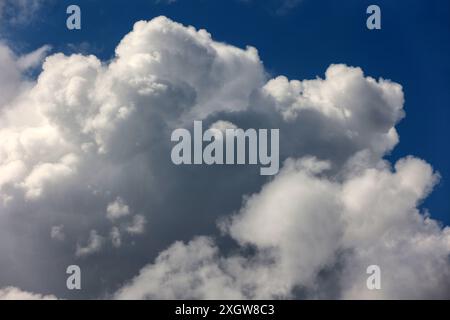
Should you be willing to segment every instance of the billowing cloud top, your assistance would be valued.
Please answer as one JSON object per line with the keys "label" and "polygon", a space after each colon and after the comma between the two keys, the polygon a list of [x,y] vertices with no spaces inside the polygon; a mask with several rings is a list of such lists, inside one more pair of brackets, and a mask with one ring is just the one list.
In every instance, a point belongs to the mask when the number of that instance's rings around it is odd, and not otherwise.
{"label": "billowing cloud top", "polygon": [[[65,268],[74,262],[81,265],[86,285],[82,293],[85,297],[150,298],[441,298],[450,296],[450,229],[443,227],[417,208],[438,180],[438,175],[422,160],[410,157],[398,161],[393,167],[383,158],[399,141],[395,126],[404,115],[402,86],[389,80],[366,77],[361,69],[340,64],[330,65],[323,78],[299,81],[280,76],[270,79],[254,47],[243,49],[214,41],[207,31],[183,26],[164,17],[159,17],[147,22],[138,21],[117,47],[115,58],[104,63],[94,56],[54,54],[46,58],[37,81],[27,79],[25,69],[34,67],[50,48],[44,47],[29,55],[18,58],[6,45],[0,45],[0,111],[0,286],[5,286],[0,296],[20,296],[18,287],[28,291],[53,293],[60,297],[71,297],[65,286]],[[174,166],[170,160],[170,133],[177,127],[191,127],[193,120],[201,120],[211,128],[280,128],[280,153],[285,167],[272,179],[260,177],[255,168],[247,166],[209,167]],[[382,269],[382,290],[368,290],[366,286],[366,268],[374,263]],[[41,275],[54,274],[51,280]]]}

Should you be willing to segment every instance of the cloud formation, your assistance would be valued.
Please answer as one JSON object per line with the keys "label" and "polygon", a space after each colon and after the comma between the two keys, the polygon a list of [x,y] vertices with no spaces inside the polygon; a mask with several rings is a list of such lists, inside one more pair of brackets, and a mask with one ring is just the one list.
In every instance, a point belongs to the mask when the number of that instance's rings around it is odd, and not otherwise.
{"label": "cloud formation", "polygon": [[56,300],[56,297],[52,295],[44,295],[27,292],[15,287],[8,287],[0,289],[0,300]]}
{"label": "cloud formation", "polygon": [[2,108],[10,102],[10,100],[18,96],[32,84],[24,78],[23,74],[29,70],[41,65],[42,61],[50,50],[50,46],[46,45],[28,54],[19,57],[18,58],[6,44],[0,41],[0,59],[2,71],[0,75],[0,88],[2,88],[2,93],[0,97],[0,106]]}
{"label": "cloud formation", "polygon": [[[438,174],[422,160],[411,157],[400,160],[393,166],[382,158],[400,142],[395,126],[403,117],[404,96],[401,85],[389,80],[369,78],[360,68],[337,64],[330,65],[324,76],[309,80],[290,80],[283,76],[269,78],[255,48],[242,49],[215,41],[207,31],[184,26],[163,17],[147,21],[139,21],[117,46],[115,58],[105,63],[94,56],[53,54],[47,57],[37,80],[27,79],[24,66],[33,66],[48,52],[45,48],[19,58],[7,46],[0,47],[0,67],[12,75],[13,82],[0,80],[1,91],[11,93],[0,97],[0,241],[0,286],[7,286],[14,278],[14,285],[34,292],[55,292],[56,296],[64,295],[65,276],[40,281],[38,275],[51,270],[57,275],[76,259],[91,278],[84,281],[87,297],[146,298],[416,298],[449,297],[449,278],[450,231],[418,208],[438,180]],[[215,167],[174,166],[170,160],[170,134],[176,127],[192,128],[193,120],[202,120],[206,126],[219,130],[230,128],[280,128],[280,152],[283,168],[274,178],[260,177],[255,168],[245,166]],[[382,269],[382,291],[369,291],[366,287],[366,267],[377,263]],[[43,253],[52,266],[33,255],[29,251]]]}
{"label": "cloud formation", "polygon": [[[437,223],[417,210],[417,203],[426,195],[437,180],[430,166],[420,160],[412,158],[399,160],[393,172],[385,162],[378,168],[368,168],[356,173],[352,172],[341,182],[331,181],[320,175],[329,168],[329,163],[310,158],[296,161],[289,159],[285,164],[283,171],[271,182],[264,186],[261,192],[250,197],[246,200],[241,211],[222,225],[223,230],[239,243],[241,249],[253,247],[257,253],[250,257],[243,254],[222,255],[219,248],[210,237],[200,237],[186,244],[178,242],[159,255],[154,264],[146,266],[133,281],[118,292],[116,298],[123,299],[167,298],[174,299],[259,299],[294,298],[296,290],[301,289],[307,298],[374,299],[417,299],[446,297],[449,293],[449,268],[450,228],[442,230]],[[383,288],[379,291],[367,290],[365,269],[371,264],[378,264],[383,272]],[[339,296],[330,296],[321,286],[321,270],[330,269],[339,292]],[[335,268],[339,261],[341,267]]]}

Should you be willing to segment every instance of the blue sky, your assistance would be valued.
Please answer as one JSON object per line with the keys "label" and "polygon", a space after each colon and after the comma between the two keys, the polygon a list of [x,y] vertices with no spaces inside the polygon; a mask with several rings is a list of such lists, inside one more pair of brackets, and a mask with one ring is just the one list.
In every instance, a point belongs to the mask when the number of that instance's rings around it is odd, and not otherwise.
{"label": "blue sky", "polygon": [[[151,0],[135,0],[131,1],[111,0],[105,6],[103,1],[87,0],[83,1],[56,1],[38,12],[30,24],[5,25],[2,34],[17,51],[28,51],[46,44],[51,44],[55,51],[73,52],[77,50],[94,54],[106,60],[112,57],[115,47],[122,37],[130,31],[135,21],[142,19],[148,20],[159,15],[164,15],[184,24],[207,29],[215,39],[241,47],[251,45],[257,48],[267,70],[274,75],[284,74],[292,79],[314,78],[323,74],[330,63],[342,63],[361,67],[367,75],[390,79],[403,85],[406,99],[405,109],[407,116],[398,126],[401,141],[389,158],[396,159],[410,154],[427,160],[442,176],[441,182],[423,205],[437,218],[450,225],[450,165],[448,144],[450,112],[450,43],[450,2],[441,0],[421,1],[376,1],[382,10],[382,30],[370,31],[365,28],[366,15],[364,10],[373,2],[360,0],[338,1],[331,0],[317,1],[304,0],[291,8],[280,12],[282,1],[180,0],[169,5],[163,2],[157,3]],[[70,31],[65,28],[65,7],[76,3],[82,8],[82,31]]]}

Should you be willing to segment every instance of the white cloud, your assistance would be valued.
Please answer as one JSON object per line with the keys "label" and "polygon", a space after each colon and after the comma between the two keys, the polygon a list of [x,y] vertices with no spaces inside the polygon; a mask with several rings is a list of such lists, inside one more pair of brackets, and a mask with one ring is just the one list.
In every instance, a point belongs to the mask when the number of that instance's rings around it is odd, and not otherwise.
{"label": "white cloud", "polygon": [[133,218],[132,222],[126,227],[126,231],[131,234],[141,234],[145,231],[145,227],[146,221],[145,217],[141,215],[135,215]]}
{"label": "white cloud", "polygon": [[73,169],[76,165],[78,160],[75,154],[68,154],[61,159],[55,163],[48,163],[38,164],[35,166],[21,185],[26,191],[25,198],[31,199],[35,198],[40,197],[42,193],[45,186],[53,181],[58,181],[66,178],[76,173],[74,169]]}
{"label": "white cloud", "polygon": [[[324,295],[317,286],[321,270],[335,265],[341,253],[347,252],[340,270],[336,270],[335,284],[341,289],[338,298],[367,299],[405,299],[436,298],[448,296],[450,270],[448,258],[450,251],[450,228],[441,229],[435,221],[421,214],[416,208],[417,204],[430,190],[436,179],[430,166],[420,160],[413,158],[402,159],[396,164],[394,173],[388,168],[369,168],[355,175],[349,175],[342,182],[332,181],[320,175],[328,164],[309,159],[299,161],[289,160],[280,174],[263,188],[261,192],[248,198],[240,212],[221,227],[242,247],[253,246],[257,249],[257,255],[250,258],[243,255],[222,256],[219,249],[211,239],[199,238],[187,244],[177,243],[162,253],[154,263],[143,268],[138,276],[115,294],[118,299],[169,298],[192,299],[245,298],[255,299],[292,298],[295,288],[303,288],[310,298]],[[372,264],[377,264],[381,266],[383,288],[379,291],[368,290],[366,286],[366,268]]]}
{"label": "white cloud", "polygon": [[192,240],[189,244],[185,245],[180,242],[175,243],[167,250],[161,253],[157,259],[155,265],[149,265],[142,269],[139,275],[131,281],[131,283],[117,292],[115,298],[120,299],[184,299],[188,298],[211,299],[234,299],[242,298],[241,293],[234,288],[234,280],[221,269],[218,255],[219,253],[213,242],[208,237],[203,237]]}
{"label": "white cloud", "polygon": [[52,295],[44,295],[28,292],[15,287],[6,287],[4,288],[0,288],[0,300],[56,300],[56,297]]}
{"label": "white cloud", "polygon": [[[394,170],[382,159],[400,141],[394,125],[404,116],[402,86],[389,80],[368,78],[361,69],[342,65],[330,65],[324,77],[311,80],[290,80],[282,76],[269,80],[255,48],[242,49],[214,41],[206,31],[183,26],[161,16],[148,22],[140,20],[116,48],[116,55],[110,62],[102,62],[96,56],[54,54],[46,58],[37,81],[24,78],[24,68],[37,67],[46,49],[23,58],[17,57],[5,46],[0,46],[0,87],[3,94],[0,101],[0,235],[23,243],[27,240],[45,250],[50,239],[36,240],[38,232],[11,232],[10,227],[26,229],[64,225],[66,251],[46,253],[72,262],[73,256],[66,253],[77,243],[76,256],[88,256],[96,266],[110,264],[114,256],[96,255],[109,241],[126,255],[126,237],[141,235],[135,245],[153,257],[168,243],[215,231],[207,224],[223,214],[239,213],[221,220],[219,229],[238,243],[235,253],[225,255],[212,236],[195,238],[186,244],[176,242],[117,293],[116,297],[262,298],[285,297],[315,297],[353,297],[384,298],[449,297],[449,231],[418,211],[418,205],[431,190],[437,178],[430,166],[419,159],[407,158],[397,163]],[[170,133],[174,128],[191,126],[193,119],[202,120],[209,126],[222,130],[228,127],[280,128],[281,160],[287,160],[282,171],[271,181],[257,181],[250,168],[229,168],[215,171],[202,168],[173,168],[170,162]],[[364,289],[367,263],[381,265],[383,276],[383,291],[369,293]],[[14,261],[29,261],[28,250],[11,252],[0,242],[0,254],[5,257],[14,256],[14,260],[1,261],[0,281],[13,272]],[[244,204],[239,209],[239,199],[250,191],[253,195],[244,197]],[[33,263],[24,263],[30,272],[34,272]],[[79,235],[88,235],[86,242],[80,242]],[[128,271],[142,266],[128,265]],[[325,283],[336,290],[324,289]],[[111,278],[118,283],[126,279]],[[143,259],[131,259],[134,264]]]}
{"label": "white cloud", "polygon": [[36,67],[41,63],[51,48],[46,45],[30,53],[18,57],[6,44],[0,41],[0,88],[2,89],[2,93],[0,97],[0,108],[4,108],[4,106],[11,102],[14,98],[18,98],[22,92],[29,88],[30,83],[23,74],[23,72]]}
{"label": "white cloud", "polygon": [[123,222],[119,227],[115,226],[111,229],[110,236],[113,246],[117,248],[121,246],[122,242],[121,231],[122,230],[132,235],[138,235],[144,233],[145,229],[146,219],[143,215],[132,215],[129,208],[121,197],[117,197],[115,201],[108,204],[107,209],[107,218],[113,223],[122,218],[127,217],[127,221]]}
{"label": "white cloud", "polygon": [[108,219],[113,220],[115,220],[128,215],[130,214],[130,212],[129,208],[119,196],[115,201],[108,204],[107,209],[107,215]]}
{"label": "white cloud", "polygon": [[20,70],[25,71],[31,68],[35,68],[41,65],[44,59],[48,54],[51,49],[50,45],[45,45],[40,48],[32,52],[22,56],[17,60],[17,64],[20,69]]}
{"label": "white cloud", "polygon": [[82,246],[78,244],[77,243],[76,255],[77,257],[81,257],[90,255],[99,251],[101,251],[100,250],[104,243],[104,238],[98,234],[96,230],[91,230],[89,238],[86,246]]}

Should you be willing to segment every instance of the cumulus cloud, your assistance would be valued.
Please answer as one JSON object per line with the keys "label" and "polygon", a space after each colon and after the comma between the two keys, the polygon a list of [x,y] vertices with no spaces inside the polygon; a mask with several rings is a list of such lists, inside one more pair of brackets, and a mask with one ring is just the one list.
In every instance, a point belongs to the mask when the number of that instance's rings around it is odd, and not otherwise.
{"label": "cumulus cloud", "polygon": [[115,201],[108,204],[107,211],[107,217],[111,220],[115,220],[122,217],[126,216],[130,214],[129,208],[119,196]]}
{"label": "cumulus cloud", "polygon": [[122,288],[116,293],[115,298],[120,299],[184,299],[188,298],[209,299],[220,299],[241,298],[243,297],[239,291],[234,288],[234,279],[223,271],[220,265],[220,259],[218,249],[210,239],[206,237],[201,237],[191,241],[186,245],[180,242],[175,243],[167,250],[161,253],[156,260],[155,264],[149,265],[142,269],[137,277],[132,280],[130,284]]}
{"label": "cumulus cloud", "polygon": [[[443,229],[434,221],[416,210],[417,203],[426,195],[437,180],[430,166],[418,159],[409,158],[398,161],[394,171],[384,164],[378,168],[369,168],[356,174],[350,174],[341,182],[331,181],[321,176],[323,170],[327,170],[330,165],[315,159],[308,158],[301,160],[288,160],[280,174],[271,182],[264,186],[260,193],[253,195],[246,200],[240,212],[221,226],[243,248],[256,247],[256,255],[249,257],[242,254],[224,256],[211,238],[201,237],[186,244],[178,242],[159,255],[155,262],[141,270],[138,276],[116,294],[119,299],[141,299],[158,297],[176,299],[258,299],[293,298],[296,288],[301,288],[309,298],[327,297],[323,288],[317,287],[320,282],[320,271],[335,266],[341,257],[341,268],[335,272],[335,285],[340,288],[337,298],[350,299],[389,299],[404,298],[413,299],[446,297],[449,292],[449,276],[450,228]],[[383,290],[370,291],[366,286],[366,267],[373,264],[379,265],[383,273]]]}
{"label": "cumulus cloud", "polygon": [[[14,285],[33,291],[67,295],[67,291],[59,291],[66,278],[40,280],[39,274],[66,268],[77,257],[83,257],[84,268],[91,268],[83,290],[88,297],[104,296],[107,292],[118,298],[270,298],[296,297],[317,298],[386,298],[449,297],[449,231],[417,208],[438,181],[438,176],[425,161],[410,157],[397,162],[393,168],[382,158],[400,142],[395,126],[404,117],[402,85],[386,79],[375,79],[364,74],[362,69],[339,64],[330,65],[324,76],[309,80],[291,80],[281,76],[269,79],[256,49],[251,47],[243,49],[215,41],[207,31],[184,26],[161,16],[149,21],[139,21],[117,46],[114,58],[106,63],[91,55],[55,53],[47,57],[36,81],[25,78],[26,68],[35,67],[48,50],[44,48],[24,58],[16,57],[7,46],[0,47],[1,68],[10,73],[13,86],[0,75],[1,98],[0,139],[0,255],[0,286],[9,285],[10,279],[16,279]],[[252,166],[206,167],[174,166],[170,160],[170,133],[176,128],[192,128],[193,120],[202,120],[206,128],[280,128],[280,156],[285,166],[274,178],[261,177]],[[381,265],[383,289],[376,292],[365,289],[366,269],[369,264]],[[55,242],[39,230],[51,230],[51,238],[59,239],[62,229],[64,225],[64,241]],[[29,251],[46,253],[48,264],[30,255]],[[114,294],[119,283],[126,284]]]}
{"label": "cumulus cloud", "polygon": [[121,246],[122,242],[122,231],[132,235],[138,235],[143,234],[145,230],[146,218],[142,215],[132,215],[128,205],[119,197],[117,197],[116,200],[108,204],[107,209],[107,218],[115,224],[119,220],[123,220],[118,226],[114,226],[110,232],[110,236],[113,246],[117,248]]}

